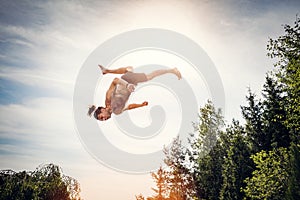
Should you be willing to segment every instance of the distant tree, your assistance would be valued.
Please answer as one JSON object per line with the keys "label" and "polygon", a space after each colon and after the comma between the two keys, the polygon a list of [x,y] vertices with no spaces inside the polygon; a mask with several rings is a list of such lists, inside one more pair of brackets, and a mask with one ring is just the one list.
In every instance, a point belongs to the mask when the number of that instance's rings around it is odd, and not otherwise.
{"label": "distant tree", "polygon": [[286,148],[279,148],[274,150],[267,152],[263,150],[251,156],[251,157],[256,165],[256,170],[252,172],[253,177],[245,179],[246,186],[243,190],[247,198],[244,199],[262,200],[260,199],[271,200],[283,200],[286,192],[288,176],[288,164],[289,160],[287,150]]}
{"label": "distant tree", "polygon": [[78,182],[74,179],[70,177],[63,175],[61,170],[58,166],[51,164],[41,166],[32,172],[15,172],[11,170],[4,170],[0,171],[0,199],[31,199],[36,200],[40,199],[47,200],[52,200],[56,199],[65,200],[80,200],[80,187]]}
{"label": "distant tree", "polygon": [[19,172],[15,172],[11,170],[1,170],[0,173],[0,199],[6,200],[21,199],[38,199],[38,194],[36,190],[36,186],[34,184],[32,180],[32,177],[25,171]]}

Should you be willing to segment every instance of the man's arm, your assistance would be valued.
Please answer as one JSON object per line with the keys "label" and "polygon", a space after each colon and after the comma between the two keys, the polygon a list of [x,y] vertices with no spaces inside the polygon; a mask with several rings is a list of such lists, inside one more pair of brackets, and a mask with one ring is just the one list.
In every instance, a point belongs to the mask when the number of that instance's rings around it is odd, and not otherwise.
{"label": "man's arm", "polygon": [[148,102],[144,101],[146,102],[144,102],[140,104],[130,104],[123,110],[126,111],[124,110],[129,110],[141,107],[149,105],[148,104]]}

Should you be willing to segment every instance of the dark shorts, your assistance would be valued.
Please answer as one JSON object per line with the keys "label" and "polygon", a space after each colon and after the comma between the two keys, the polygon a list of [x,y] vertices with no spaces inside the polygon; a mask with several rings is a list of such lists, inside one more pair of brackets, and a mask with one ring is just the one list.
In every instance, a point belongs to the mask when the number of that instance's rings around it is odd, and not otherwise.
{"label": "dark shorts", "polygon": [[125,74],[121,76],[121,78],[129,83],[136,85],[139,83],[144,82],[148,81],[147,80],[147,78],[145,74],[146,73],[138,73],[130,72],[126,72]]}

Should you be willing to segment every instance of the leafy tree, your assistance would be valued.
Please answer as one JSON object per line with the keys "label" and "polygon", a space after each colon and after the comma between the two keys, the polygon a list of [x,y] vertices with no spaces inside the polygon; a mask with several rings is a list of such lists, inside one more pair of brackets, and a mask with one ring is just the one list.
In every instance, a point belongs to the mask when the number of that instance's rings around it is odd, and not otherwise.
{"label": "leafy tree", "polygon": [[202,108],[200,108],[199,123],[194,125],[195,128],[198,133],[195,138],[196,138],[196,141],[192,141],[192,146],[196,151],[197,157],[201,157],[208,154],[215,145],[216,145],[218,137],[220,136],[222,132],[222,128],[224,127],[224,120],[220,109],[216,110],[212,102],[208,101],[206,105]]}
{"label": "leafy tree", "polygon": [[222,173],[223,181],[222,188],[220,194],[220,200],[227,199],[232,199],[239,200],[243,198],[244,196],[243,192],[239,189],[245,185],[243,182],[245,178],[249,177],[251,174],[253,165],[250,159],[250,149],[245,139],[245,131],[243,127],[239,125],[238,121],[233,121],[233,125],[227,129],[226,133],[231,135],[230,141],[230,145],[227,151],[222,167]]}
{"label": "leafy tree", "polygon": [[285,107],[287,114],[286,125],[290,130],[290,137],[294,143],[299,144],[300,138],[299,131],[300,133],[300,68],[300,19],[298,15],[295,22],[294,26],[284,25],[285,35],[281,36],[276,39],[270,39],[267,47],[269,51],[268,55],[272,58],[277,58],[279,61],[274,65],[278,69],[276,73],[279,82],[282,83],[284,92],[286,93],[286,97]]}
{"label": "leafy tree", "polygon": [[256,165],[256,170],[252,172],[253,177],[245,179],[246,186],[243,190],[245,193],[247,198],[260,200],[262,199],[269,200],[267,199],[274,200],[279,200],[283,199],[286,191],[288,176],[288,165],[289,159],[287,149],[282,147],[271,151],[267,152],[263,150],[251,156],[251,157]]}
{"label": "leafy tree", "polygon": [[31,176],[24,171],[20,172],[17,173],[11,170],[2,170],[0,173],[0,199],[37,199],[37,195],[35,191],[35,187],[32,183]]}
{"label": "leafy tree", "polygon": [[[151,175],[156,184],[156,188],[151,189],[156,193],[151,197],[147,197],[146,200],[185,200],[193,198],[195,194],[194,188],[194,184],[193,179],[188,167],[186,166],[187,162],[186,157],[187,159],[187,153],[186,148],[182,146],[178,136],[173,141],[169,147],[164,149],[164,152],[166,156],[164,160],[166,167],[164,168],[160,167],[156,173],[151,173]],[[135,197],[137,200],[141,200],[146,199],[141,194]]]}
{"label": "leafy tree", "polygon": [[38,168],[32,172],[21,171],[23,172],[15,172],[11,170],[4,170],[0,171],[0,199],[29,199],[40,200],[38,199],[49,200],[57,199],[64,200],[80,200],[80,187],[78,182],[74,179],[70,177],[63,175],[61,170],[58,166],[51,164],[45,165]]}
{"label": "leafy tree", "polygon": [[192,153],[190,153],[192,162],[194,163],[193,177],[194,177],[196,193],[199,199],[218,199],[220,190],[222,185],[222,167],[223,157],[224,151],[218,139],[223,132],[222,129],[224,125],[223,117],[221,114],[221,110],[216,110],[213,105],[211,101],[207,101],[209,102],[202,108],[200,108],[200,113],[199,117],[200,121],[198,125],[195,126],[198,132],[198,134],[193,141],[191,140]]}
{"label": "leafy tree", "polygon": [[168,194],[168,186],[167,179],[168,181],[167,174],[167,173],[161,166],[157,171],[156,173],[151,173],[151,175],[155,182],[157,188],[152,188],[152,189],[156,194],[152,197],[154,198],[147,198],[147,200],[149,199],[154,200],[165,200],[167,198]]}
{"label": "leafy tree", "polygon": [[288,188],[287,192],[286,199],[300,199],[300,157],[299,153],[300,149],[299,147],[300,143],[300,95],[300,29],[300,20],[299,16],[296,16],[296,20],[294,26],[286,25],[284,27],[285,35],[280,36],[276,39],[270,39],[267,47],[269,51],[268,55],[272,58],[278,59],[278,63],[275,63],[277,80],[282,86],[285,95],[284,108],[286,112],[286,118],[284,122],[289,131],[290,138],[291,144],[289,150],[290,159],[289,170]]}
{"label": "leafy tree", "polygon": [[187,166],[188,162],[187,157],[187,152],[186,148],[182,146],[180,139],[178,137],[173,140],[173,141],[169,148],[165,148],[164,151],[166,157],[164,161],[167,166],[168,177],[169,193],[169,198],[172,199],[185,200],[187,199],[195,196],[195,192],[194,181],[192,175],[190,171],[189,166]]}

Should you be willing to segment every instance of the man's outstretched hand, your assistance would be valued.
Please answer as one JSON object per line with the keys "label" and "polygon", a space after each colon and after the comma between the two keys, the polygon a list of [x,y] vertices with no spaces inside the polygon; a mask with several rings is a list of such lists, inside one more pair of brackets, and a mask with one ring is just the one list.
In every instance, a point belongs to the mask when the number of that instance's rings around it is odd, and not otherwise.
{"label": "man's outstretched hand", "polygon": [[147,106],[148,104],[148,102],[146,101],[142,103],[143,106]]}

